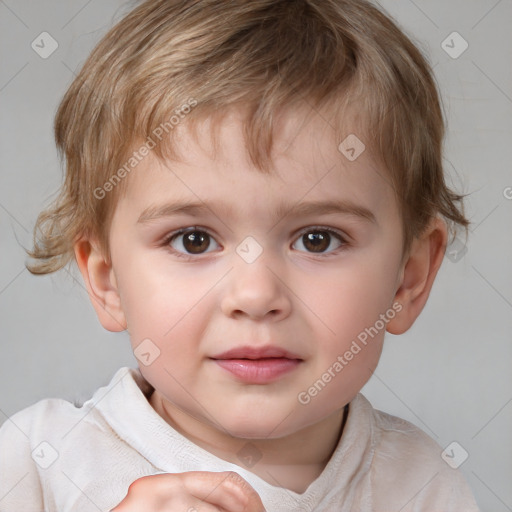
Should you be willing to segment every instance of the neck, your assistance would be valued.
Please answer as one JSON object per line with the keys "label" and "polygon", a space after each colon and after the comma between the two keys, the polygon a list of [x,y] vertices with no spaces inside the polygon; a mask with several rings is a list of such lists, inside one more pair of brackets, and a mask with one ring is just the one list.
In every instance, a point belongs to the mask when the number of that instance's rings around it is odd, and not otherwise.
{"label": "neck", "polygon": [[231,436],[227,433],[200,422],[174,407],[155,393],[150,397],[150,403],[157,413],[186,438],[217,457],[245,468],[272,485],[286,488],[298,493],[303,493],[312,482],[320,476],[337,446],[342,433],[349,407],[336,411],[319,422],[287,436],[275,439],[244,439]]}

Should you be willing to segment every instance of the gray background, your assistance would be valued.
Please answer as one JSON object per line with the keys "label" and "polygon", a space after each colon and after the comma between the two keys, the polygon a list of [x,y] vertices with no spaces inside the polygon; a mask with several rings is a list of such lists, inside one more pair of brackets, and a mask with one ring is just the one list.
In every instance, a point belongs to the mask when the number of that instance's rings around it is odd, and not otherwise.
{"label": "gray background", "polygon": [[[450,180],[456,190],[469,193],[466,210],[473,224],[467,245],[454,245],[455,262],[446,257],[426,309],[410,331],[399,337],[388,335],[380,367],[363,391],[375,406],[419,425],[443,447],[456,440],[470,455],[460,468],[468,479],[483,511],[501,512],[512,509],[512,346],[511,342],[512,322],[512,133],[511,0],[387,0],[381,3],[429,55],[443,93],[449,128],[445,158]],[[29,247],[36,216],[58,187],[62,175],[52,137],[52,120],[59,101],[88,53],[109,27],[135,4],[117,0],[66,1],[62,0],[0,0],[0,46],[2,54],[0,77],[1,132],[0,137],[0,423],[20,409],[46,397],[85,400],[98,386],[106,384],[119,366],[136,364],[126,334],[105,332],[97,320],[77,271],[35,278],[24,267],[25,255],[21,246]],[[441,44],[454,30],[467,41],[469,48],[456,59],[448,56]],[[59,43],[56,51],[44,60],[30,45],[45,30]],[[447,40],[453,51],[461,50],[461,39]]]}

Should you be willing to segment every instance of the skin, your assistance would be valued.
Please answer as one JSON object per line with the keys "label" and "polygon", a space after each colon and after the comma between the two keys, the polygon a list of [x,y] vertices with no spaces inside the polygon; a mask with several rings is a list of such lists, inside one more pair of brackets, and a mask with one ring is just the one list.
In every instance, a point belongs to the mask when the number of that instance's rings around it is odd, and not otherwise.
{"label": "skin", "polygon": [[233,512],[264,512],[264,508],[260,498],[251,486],[239,475],[233,472],[202,472],[195,471],[185,473],[166,475],[162,474],[143,477],[136,480],[130,485],[126,498],[110,512],[163,512],[168,511],[205,512],[224,511]]}
{"label": "skin", "polygon": [[[111,260],[106,259],[96,240],[84,238],[75,245],[76,258],[101,324],[111,332],[127,329],[134,349],[148,337],[161,352],[150,366],[139,365],[142,373],[155,389],[150,404],[172,426],[195,443],[227,461],[243,465],[236,454],[249,441],[263,457],[249,470],[270,483],[302,493],[323,470],[341,436],[344,408],[362,388],[377,366],[386,330],[396,335],[408,331],[424,306],[443,258],[447,236],[445,223],[435,218],[420,239],[415,239],[406,259],[402,260],[402,237],[399,210],[385,170],[365,151],[352,163],[339,152],[332,131],[322,117],[308,110],[295,109],[279,119],[270,175],[259,173],[247,156],[239,113],[231,112],[217,128],[218,148],[212,146],[212,127],[207,120],[199,126],[195,137],[184,125],[177,131],[181,160],[162,164],[149,154],[128,178],[127,190],[116,206],[109,235]],[[262,347],[271,344],[295,353],[301,360],[296,369],[273,382],[257,385],[240,382],[210,359],[216,354],[243,345]],[[298,394],[310,388],[351,345],[359,333],[372,326],[395,303],[401,304],[401,311],[307,404],[298,403]],[[348,200],[371,211],[374,221],[346,213],[289,213],[291,206],[331,200]],[[210,208],[196,217],[186,213],[138,222],[142,213],[149,207],[184,201],[206,202]],[[210,246],[201,254],[187,254],[183,236],[164,244],[165,237],[190,226],[210,234]],[[235,250],[248,235],[254,238],[264,251],[253,263],[246,263]],[[301,236],[323,232],[325,244],[320,253]],[[325,237],[326,228],[339,233],[346,241],[340,243],[334,234]],[[278,217],[272,212],[286,203]]]}

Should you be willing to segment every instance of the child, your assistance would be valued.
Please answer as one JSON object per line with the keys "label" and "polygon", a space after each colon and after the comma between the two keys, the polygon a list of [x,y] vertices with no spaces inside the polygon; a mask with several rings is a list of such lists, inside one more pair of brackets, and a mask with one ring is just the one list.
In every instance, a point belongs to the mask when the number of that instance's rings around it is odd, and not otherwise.
{"label": "child", "polygon": [[67,174],[58,200],[38,218],[31,270],[36,275],[56,271],[75,258],[100,321],[108,331],[128,331],[139,369],[122,368],[80,408],[62,400],[44,400],[13,416],[0,430],[0,512],[171,511],[379,511],[477,511],[477,506],[462,476],[442,460],[440,447],[411,423],[375,410],[359,392],[378,364],[386,331],[398,335],[408,330],[422,311],[443,258],[450,227],[467,226],[459,196],[446,187],[442,170],[443,121],[436,88],[425,59],[391,20],[365,0],[148,0],[133,10],[102,39],[67,92],[56,115],[56,143],[66,159]]}

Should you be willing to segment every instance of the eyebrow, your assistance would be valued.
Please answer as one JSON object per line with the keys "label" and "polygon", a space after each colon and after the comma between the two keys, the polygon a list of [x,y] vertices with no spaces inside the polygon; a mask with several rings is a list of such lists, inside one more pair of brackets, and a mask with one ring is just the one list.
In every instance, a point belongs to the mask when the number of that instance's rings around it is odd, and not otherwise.
{"label": "eyebrow", "polygon": [[[276,223],[286,216],[301,216],[329,214],[343,214],[359,218],[373,223],[377,223],[374,213],[366,207],[359,205],[347,200],[327,200],[323,201],[300,202],[294,205],[286,204],[280,204],[274,211],[272,217]],[[233,211],[226,203],[210,204],[206,202],[185,202],[181,203],[172,203],[150,206],[144,210],[138,218],[137,223],[143,224],[159,219],[181,214],[193,216],[203,216],[209,213],[216,212],[222,212],[229,216],[233,216]]]}

